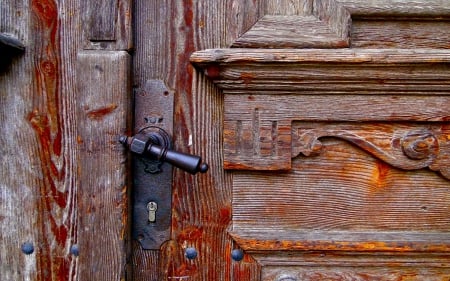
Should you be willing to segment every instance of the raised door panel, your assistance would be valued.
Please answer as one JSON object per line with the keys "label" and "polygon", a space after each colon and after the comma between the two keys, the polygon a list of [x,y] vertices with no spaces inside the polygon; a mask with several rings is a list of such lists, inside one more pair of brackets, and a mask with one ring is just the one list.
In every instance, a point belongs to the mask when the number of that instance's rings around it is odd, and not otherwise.
{"label": "raised door panel", "polygon": [[[214,49],[195,52],[190,61],[219,87],[224,97],[223,147],[225,168],[233,173],[232,218],[229,233],[238,246],[257,261],[261,268],[261,280],[450,280],[450,149],[449,145],[450,61],[448,20],[450,6],[434,1],[412,7],[408,1],[399,1],[396,7],[381,1],[311,1],[299,14],[279,13],[262,16],[259,21],[227,49]],[[381,41],[392,28],[392,41]]]}

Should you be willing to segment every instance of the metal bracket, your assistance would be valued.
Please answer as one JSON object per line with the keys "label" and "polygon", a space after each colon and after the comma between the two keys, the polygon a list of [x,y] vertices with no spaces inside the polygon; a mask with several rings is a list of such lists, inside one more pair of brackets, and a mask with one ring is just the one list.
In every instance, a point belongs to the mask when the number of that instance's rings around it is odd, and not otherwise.
{"label": "metal bracket", "polygon": [[3,72],[8,70],[8,68],[14,57],[24,52],[25,51],[25,47],[22,42],[10,34],[2,33],[0,33],[0,53],[2,54],[0,58],[0,72]]}
{"label": "metal bracket", "polygon": [[[150,160],[136,155],[133,159],[134,186],[133,197],[133,214],[132,235],[141,245],[143,249],[150,250],[160,249],[161,245],[170,238],[171,217],[172,183],[172,165],[154,160]],[[144,133],[156,136],[168,136],[157,140],[165,147],[171,147],[170,138],[169,136],[173,135],[173,115],[174,93],[168,89],[163,81],[159,80],[148,80],[142,88],[135,90],[134,96],[135,104],[135,133]],[[149,210],[149,205],[158,207]]]}

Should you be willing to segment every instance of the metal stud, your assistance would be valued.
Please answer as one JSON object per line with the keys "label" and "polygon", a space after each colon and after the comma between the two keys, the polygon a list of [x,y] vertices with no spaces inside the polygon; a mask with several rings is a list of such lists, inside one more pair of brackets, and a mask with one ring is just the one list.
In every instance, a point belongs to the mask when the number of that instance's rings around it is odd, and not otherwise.
{"label": "metal stud", "polygon": [[75,245],[72,245],[70,249],[70,253],[75,256],[78,256],[79,254],[79,246],[77,244],[73,244]]}
{"label": "metal stud", "polygon": [[34,247],[33,243],[29,242],[26,242],[22,244],[21,249],[24,254],[29,255],[33,253],[34,251]]}
{"label": "metal stud", "polygon": [[240,249],[234,249],[231,254],[231,256],[233,260],[238,262],[242,260],[244,257],[244,252]]}
{"label": "metal stud", "polygon": [[185,253],[186,258],[191,260],[196,258],[198,254],[196,249],[192,247],[188,247],[190,248],[186,248]]}

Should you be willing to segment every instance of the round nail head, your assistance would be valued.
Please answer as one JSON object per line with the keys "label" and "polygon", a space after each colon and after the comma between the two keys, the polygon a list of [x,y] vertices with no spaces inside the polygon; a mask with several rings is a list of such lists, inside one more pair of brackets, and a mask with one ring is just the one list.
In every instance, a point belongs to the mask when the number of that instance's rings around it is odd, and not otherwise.
{"label": "round nail head", "polygon": [[190,259],[194,259],[196,258],[198,254],[196,249],[192,247],[185,249],[185,254],[186,258]]}
{"label": "round nail head", "polygon": [[34,245],[30,242],[26,242],[22,244],[21,249],[24,254],[29,255],[33,253],[34,251]]}
{"label": "round nail head", "polygon": [[231,254],[232,259],[235,261],[241,261],[244,257],[244,252],[240,249],[234,249]]}
{"label": "round nail head", "polygon": [[79,254],[79,246],[77,244],[73,244],[75,245],[72,245],[70,249],[70,253],[75,256],[78,256]]}

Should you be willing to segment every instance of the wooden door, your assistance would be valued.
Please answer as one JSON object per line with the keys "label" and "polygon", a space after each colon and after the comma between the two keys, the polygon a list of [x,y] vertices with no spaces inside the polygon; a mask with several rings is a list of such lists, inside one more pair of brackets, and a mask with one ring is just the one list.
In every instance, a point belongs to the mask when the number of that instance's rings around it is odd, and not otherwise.
{"label": "wooden door", "polygon": [[[448,1],[272,0],[94,1],[17,0],[0,4],[0,32],[12,35],[26,48],[14,56],[0,74],[1,137],[0,244],[0,273],[2,280],[387,280],[450,280],[450,254],[449,113],[450,7]],[[207,174],[192,176],[176,169],[173,174],[171,236],[158,250],[144,250],[131,237],[131,172],[127,162],[128,154],[118,142],[120,134],[131,134],[132,92],[143,88],[148,80],[163,82],[174,96],[174,149],[200,155],[211,165]],[[196,258],[187,258],[186,249],[195,249]]]}
{"label": "wooden door", "polygon": [[[179,171],[174,172],[172,238],[159,251],[145,252],[135,245],[132,262],[134,280],[384,280],[449,280],[450,205],[448,144],[449,64],[449,4],[436,1],[331,1],[207,1],[149,4],[142,1],[136,5],[136,51],[134,61],[134,84],[138,87],[148,79],[162,79],[175,93],[175,136],[177,149],[202,155],[210,163],[211,169],[206,175],[193,177]],[[188,259],[185,254],[187,248],[195,248],[198,254],[195,259]],[[240,251],[245,254],[242,260],[232,258]]]}

